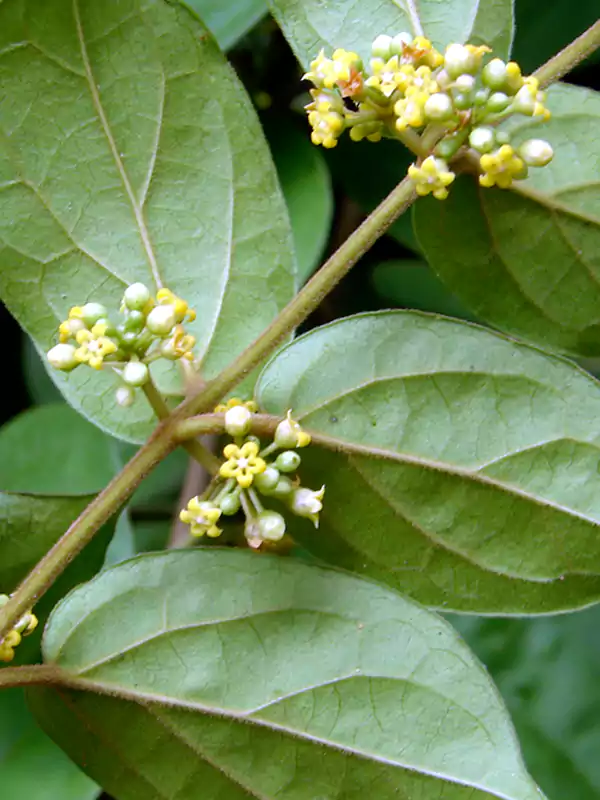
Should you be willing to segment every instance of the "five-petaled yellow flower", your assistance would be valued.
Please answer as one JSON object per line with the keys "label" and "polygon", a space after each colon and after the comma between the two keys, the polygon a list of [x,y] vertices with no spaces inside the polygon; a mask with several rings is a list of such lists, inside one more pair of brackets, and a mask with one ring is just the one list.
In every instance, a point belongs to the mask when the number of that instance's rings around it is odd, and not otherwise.
{"label": "five-petaled yellow flower", "polygon": [[91,367],[95,369],[101,369],[105,357],[114,353],[117,349],[115,342],[106,336],[107,326],[103,323],[98,323],[92,327],[91,331],[84,329],[77,332],[76,337],[76,341],[80,345],[75,352],[75,357],[79,363],[86,363]]}
{"label": "five-petaled yellow flower", "polygon": [[245,442],[241,448],[234,444],[229,444],[224,448],[223,453],[228,460],[220,466],[220,477],[229,478],[235,478],[242,488],[249,488],[254,480],[254,476],[263,473],[267,466],[265,461],[258,456],[259,448],[255,442]]}
{"label": "five-petaled yellow flower", "polygon": [[187,508],[181,511],[179,516],[181,521],[190,526],[190,533],[196,537],[201,537],[205,535],[212,538],[219,537],[222,531],[216,524],[222,513],[220,509],[212,503],[207,501],[202,501],[196,496],[191,499],[187,504]]}

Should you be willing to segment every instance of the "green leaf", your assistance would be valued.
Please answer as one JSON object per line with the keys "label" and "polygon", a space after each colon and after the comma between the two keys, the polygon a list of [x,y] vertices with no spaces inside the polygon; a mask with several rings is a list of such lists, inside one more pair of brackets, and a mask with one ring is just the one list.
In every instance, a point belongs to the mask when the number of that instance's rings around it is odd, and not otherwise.
{"label": "green leaf", "polygon": [[341,0],[325,3],[320,0],[268,0],[269,5],[298,59],[306,68],[322,47],[329,51],[340,47],[358,52],[364,60],[371,58],[371,43],[381,33],[395,34],[405,30],[417,35],[426,34],[438,48],[453,42],[468,42],[491,45],[496,55],[503,57],[508,55],[512,41],[513,25],[512,0],[445,0],[443,4],[435,0],[382,0],[365,0],[358,6],[354,0]]}
{"label": "green leaf", "polygon": [[600,151],[596,134],[600,118],[600,94],[585,89],[556,85],[549,90],[548,104],[554,116],[540,128],[528,117],[509,126],[516,142],[541,135],[553,144],[555,158],[545,169],[532,169],[528,180],[516,183],[512,191],[479,188],[470,176],[458,180],[446,202],[419,201],[413,209],[417,235],[428,261],[441,278],[478,317],[502,329],[551,348],[589,356],[600,355]]}
{"label": "green leaf", "polygon": [[333,197],[330,174],[321,150],[311,143],[307,130],[301,131],[284,118],[279,118],[275,123],[267,124],[266,131],[290,215],[300,282],[307,280],[319,264],[329,236],[333,213]]}
{"label": "green leaf", "polygon": [[185,4],[190,6],[199,16],[215,37],[221,49],[226,50],[234,46],[240,38],[252,28],[267,12],[265,0],[228,0],[224,4],[223,0],[185,0]]}
{"label": "green leaf", "polygon": [[306,428],[326,437],[303,453],[303,482],[328,485],[321,527],[317,532],[306,520],[293,527],[293,533],[307,549],[327,561],[385,581],[432,607],[484,613],[536,613],[585,605],[600,598],[600,429],[600,384],[572,364],[473,325],[413,312],[388,312],[347,318],[309,333],[281,351],[265,367],[256,389],[259,406],[278,416],[290,408]]}
{"label": "green leaf", "polygon": [[90,495],[103,489],[115,473],[115,442],[66,405],[48,405],[24,411],[0,429],[0,490],[11,492],[41,495]]}
{"label": "green leaf", "polygon": [[600,608],[596,607],[581,613],[529,620],[485,620],[462,616],[452,620],[491,672],[500,689],[515,722],[527,764],[542,787],[553,800],[596,800],[600,794],[600,768],[595,754],[600,751],[600,686],[597,678],[600,671],[600,651],[597,634],[600,617]]}
{"label": "green leaf", "polygon": [[26,705],[22,689],[8,689],[0,693],[0,717],[2,721],[0,732],[0,769],[3,796],[9,800],[94,800],[99,794],[100,790],[38,727]]}
{"label": "green leaf", "polygon": [[421,798],[535,800],[541,795],[523,769],[511,724],[487,675],[447,624],[408,600],[373,583],[292,560],[227,550],[198,550],[143,556],[106,572],[70,595],[55,611],[44,636],[44,659],[65,669],[67,680],[88,691],[32,690],[33,710],[45,730],[92,776],[120,799],[195,798],[357,798],[369,791],[378,798],[417,797]]}
{"label": "green leaf", "polygon": [[[211,378],[259,334],[294,293],[294,268],[288,217],[272,161],[253,108],[238,79],[198,20],[186,8],[160,0],[31,2],[8,0],[0,5],[0,80],[4,89],[0,157],[0,296],[43,352],[55,341],[57,324],[71,306],[92,298],[117,308],[125,285],[134,281],[163,282],[191,303],[199,317],[188,326],[197,339],[203,377]],[[120,438],[142,442],[152,429],[152,414],[143,396],[128,410],[114,404],[115,377],[81,368],[68,375],[52,375],[72,405],[96,424]],[[181,390],[177,364],[160,378],[165,391],[177,395]]]}

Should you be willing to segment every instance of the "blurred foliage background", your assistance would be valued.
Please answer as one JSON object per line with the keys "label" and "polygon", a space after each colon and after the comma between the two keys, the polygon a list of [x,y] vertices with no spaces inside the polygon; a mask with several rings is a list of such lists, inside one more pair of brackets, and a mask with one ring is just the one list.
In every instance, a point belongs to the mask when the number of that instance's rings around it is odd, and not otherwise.
{"label": "blurred foliage background", "polygon": [[[341,140],[337,148],[329,152],[311,146],[302,108],[308,97],[300,81],[301,70],[262,0],[186,0],[211,29],[250,93],[264,124],[290,212],[302,282],[405,174],[410,158],[399,144],[385,141],[377,145]],[[600,607],[574,614],[524,619],[493,619],[453,616],[451,620],[491,672],[512,714],[530,771],[551,800],[598,800],[600,789]],[[132,453],[132,448],[110,439],[64,406],[37,354],[7,312],[0,307],[0,336],[12,345],[4,348],[4,386],[0,407],[4,427],[0,431],[0,490],[20,491],[20,474],[34,472],[41,493],[50,492],[59,478],[43,458],[44,442],[40,429],[57,431],[66,453],[94,452],[93,465],[81,460],[72,465],[71,486],[75,475],[88,477],[71,495],[98,491]],[[357,312],[386,308],[415,308],[476,321],[430,270],[422,256],[408,214],[401,218],[309,319],[305,329]],[[97,788],[77,771],[27,716],[21,694],[13,689],[0,697],[0,772],[6,800],[85,800],[99,796]],[[162,546],[169,534],[175,502],[186,470],[186,457],[176,452],[145,482],[119,518],[106,557],[110,564],[136,552]],[[554,0],[543,4],[536,0],[516,0],[516,32],[513,55],[527,73],[533,70],[598,19],[598,0]],[[597,53],[567,78],[570,82],[600,91],[600,59]],[[20,659],[36,659],[38,639]]]}

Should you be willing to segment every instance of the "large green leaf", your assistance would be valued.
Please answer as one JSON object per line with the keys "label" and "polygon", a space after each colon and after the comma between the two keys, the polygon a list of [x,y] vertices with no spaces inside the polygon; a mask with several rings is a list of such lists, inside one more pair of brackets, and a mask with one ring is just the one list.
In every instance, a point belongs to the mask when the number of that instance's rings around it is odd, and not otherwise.
{"label": "large green leaf", "polygon": [[33,708],[44,729],[94,778],[120,800],[167,798],[186,800],[217,798],[358,798],[368,791],[379,798],[419,798],[536,800],[542,795],[524,771],[511,725],[490,679],[448,625],[433,614],[377,584],[291,560],[227,550],[199,550],[141,557],[104,573],[68,597],[54,612],[44,638],[45,661],[62,667],[81,692],[58,688],[32,691]]}
{"label": "large green leaf", "polygon": [[[157,0],[55,0],[7,0],[0,5],[0,81],[4,89],[0,151],[0,295],[42,351],[54,341],[57,324],[71,305],[93,298],[117,307],[125,284],[139,280],[164,283],[190,301],[199,316],[189,327],[197,338],[204,377],[212,377],[265,328],[294,290],[294,267],[289,222],[271,158],[255,114],[243,88],[208,33],[187,8]],[[130,410],[115,406],[112,376],[81,368],[68,375],[53,375],[72,404],[95,423],[121,438],[142,441],[151,429],[151,411],[142,397]],[[175,364],[164,383],[166,391],[178,393],[179,374]]]}
{"label": "large green leaf", "polygon": [[600,606],[581,613],[528,620],[486,620],[462,616],[452,620],[491,672],[500,689],[515,723],[529,768],[551,800],[596,800],[600,795],[600,764],[596,756],[600,749],[600,643],[597,633],[600,620]]}
{"label": "large green leaf", "polygon": [[545,169],[532,169],[530,179],[514,184],[514,191],[482,189],[468,176],[458,181],[446,202],[419,201],[414,208],[416,233],[429,262],[451,289],[482,319],[519,336],[555,348],[584,355],[600,355],[600,146],[596,133],[600,120],[600,94],[585,89],[557,85],[550,89],[548,102],[553,118],[541,127],[528,118],[510,122],[515,142],[543,135],[555,149],[555,158]]}
{"label": "large green leaf", "polygon": [[26,705],[22,689],[2,690],[0,697],[0,771],[3,797],[9,800],[95,800],[100,790],[38,727]]}
{"label": "large green leaf", "polygon": [[188,5],[194,9],[215,37],[221,48],[225,50],[230,48],[254,25],[267,13],[265,0],[224,0],[183,0]]}
{"label": "large green leaf", "polygon": [[326,502],[319,531],[304,521],[293,529],[305,547],[328,561],[383,580],[431,606],[484,613],[534,613],[584,605],[600,598],[600,384],[570,363],[470,324],[413,312],[388,312],[360,315],[317,329],[280,351],[264,369],[256,389],[260,406],[277,415],[290,408],[308,429],[329,437],[307,449],[302,472],[316,486],[327,483]]}
{"label": "large green leaf", "polygon": [[61,404],[44,406],[28,410],[20,414],[0,429],[0,490],[12,492],[42,495],[90,495],[103,489],[115,473],[115,442],[104,434],[69,407]]}
{"label": "large green leaf", "polygon": [[370,58],[372,41],[381,33],[395,34],[405,30],[428,36],[436,46],[442,47],[451,42],[487,43],[499,57],[508,56],[513,34],[513,15],[512,0],[446,0],[442,3],[437,0],[364,0],[359,5],[353,0],[340,0],[325,3],[321,0],[269,0],[269,5],[300,62],[306,67],[322,47],[330,50],[340,47],[358,52],[364,59]]}

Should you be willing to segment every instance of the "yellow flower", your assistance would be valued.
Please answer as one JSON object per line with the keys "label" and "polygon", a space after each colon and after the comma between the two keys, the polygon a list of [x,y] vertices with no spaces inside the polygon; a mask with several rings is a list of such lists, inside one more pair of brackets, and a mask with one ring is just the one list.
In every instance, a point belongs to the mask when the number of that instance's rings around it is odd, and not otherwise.
{"label": "yellow flower", "polygon": [[105,336],[107,328],[105,323],[100,323],[93,326],[90,332],[86,329],[78,331],[76,335],[76,341],[80,345],[75,352],[75,358],[80,363],[86,363],[91,367],[95,369],[101,369],[105,357],[117,351],[117,345],[109,338]]}
{"label": "yellow flower", "polygon": [[303,75],[303,79],[312,81],[316,86],[331,89],[339,82],[344,83],[349,82],[360,67],[360,58],[356,53],[342,49],[337,49],[333,54],[332,60],[326,57],[322,49],[316,59],[311,62],[310,71]]}
{"label": "yellow flower", "polygon": [[404,91],[410,82],[411,76],[410,71],[414,72],[412,65],[400,65],[399,56],[395,55],[386,61],[380,58],[375,58],[371,60],[371,70],[373,74],[365,81],[365,85],[377,89],[385,96],[389,98],[393,92],[397,89]]}
{"label": "yellow flower", "polygon": [[174,360],[181,358],[192,361],[194,357],[192,350],[195,344],[195,337],[186,333],[182,325],[177,325],[174,329],[172,336],[161,345],[161,351],[162,355],[169,359]]}
{"label": "yellow flower", "polygon": [[411,44],[405,46],[403,50],[403,60],[408,58],[417,65],[424,65],[432,69],[435,69],[443,64],[444,58],[442,54],[434,48],[430,40],[421,36],[414,38]]}
{"label": "yellow flower", "polygon": [[228,460],[220,466],[220,475],[225,478],[235,478],[242,488],[247,488],[252,484],[255,475],[260,474],[266,470],[266,462],[258,456],[259,448],[255,442],[245,442],[240,449],[236,444],[229,444],[223,449],[223,454]]}
{"label": "yellow flower", "polygon": [[181,521],[190,526],[190,534],[197,537],[207,536],[213,538],[219,537],[222,531],[216,524],[222,513],[220,509],[212,503],[207,501],[202,501],[196,496],[189,501],[186,508],[181,511],[179,516]]}
{"label": "yellow flower", "polygon": [[258,411],[258,406],[256,402],[252,400],[244,401],[236,397],[232,397],[224,404],[222,403],[217,405],[214,410],[215,413],[225,413],[232,408],[238,406],[245,406],[250,412],[255,413]]}
{"label": "yellow flower", "polygon": [[9,662],[13,660],[15,654],[14,650],[20,643],[22,639],[21,634],[14,630],[10,630],[4,639],[0,640],[0,661],[5,662]]}
{"label": "yellow flower", "polygon": [[335,111],[331,111],[324,113],[317,111],[310,111],[308,115],[308,120],[313,130],[311,134],[311,141],[316,145],[321,145],[327,149],[334,148],[337,144],[337,139],[344,129],[345,123],[343,116],[339,113]]}
{"label": "yellow flower", "polygon": [[171,305],[175,308],[176,321],[179,323],[183,322],[186,317],[190,322],[196,320],[196,315],[195,311],[189,308],[187,302],[177,296],[170,290],[166,288],[161,288],[157,293],[156,298],[159,305]]}
{"label": "yellow flower", "polygon": [[439,91],[439,87],[432,73],[431,69],[427,66],[422,66],[415,69],[411,67],[406,68],[407,84],[403,90],[405,96],[397,101],[394,107],[394,112],[397,116],[396,127],[400,132],[408,127],[421,128],[426,122],[424,107],[430,97]]}
{"label": "yellow flower", "polygon": [[455,180],[455,174],[449,170],[446,162],[433,156],[429,156],[422,163],[420,167],[414,164],[409,167],[408,171],[408,175],[415,185],[417,195],[424,196],[432,193],[435,198],[440,200],[445,199],[448,195],[448,186]]}
{"label": "yellow flower", "polygon": [[[32,612],[25,613],[11,631],[10,630],[4,638],[0,640],[0,661],[9,662],[13,660],[14,656],[14,649],[22,642],[22,636],[27,636],[35,630],[38,624],[37,618]],[[4,594],[0,594],[0,607],[4,606],[10,599],[8,595]]]}
{"label": "yellow flower", "polygon": [[301,448],[309,445],[311,441],[311,437],[307,432],[303,430],[299,423],[293,419],[291,410],[287,411],[286,418],[279,423],[274,434],[274,441],[277,446],[283,448]]}
{"label": "yellow flower", "polygon": [[493,153],[482,155],[480,159],[480,165],[483,173],[479,178],[480,185],[488,188],[496,185],[504,189],[511,186],[514,178],[525,177],[525,172],[526,168],[522,159],[518,156],[510,145],[503,145]]}
{"label": "yellow flower", "polygon": [[85,329],[85,325],[81,319],[77,318],[70,318],[60,323],[59,328],[59,341],[62,343],[66,343],[71,339],[76,337],[76,334],[81,330]]}

